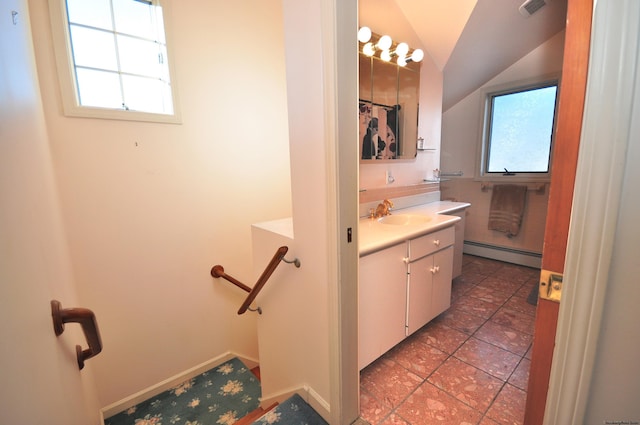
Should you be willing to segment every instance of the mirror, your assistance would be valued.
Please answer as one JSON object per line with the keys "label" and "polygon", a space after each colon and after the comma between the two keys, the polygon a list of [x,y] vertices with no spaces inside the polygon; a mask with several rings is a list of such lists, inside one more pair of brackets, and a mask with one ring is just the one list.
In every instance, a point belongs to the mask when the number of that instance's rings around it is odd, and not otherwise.
{"label": "mirror", "polygon": [[375,56],[370,57],[360,52],[359,57],[359,150],[361,160],[381,160],[412,159],[416,157],[417,149],[417,136],[420,70],[420,63],[410,62],[405,66],[400,66],[393,62],[387,62]]}

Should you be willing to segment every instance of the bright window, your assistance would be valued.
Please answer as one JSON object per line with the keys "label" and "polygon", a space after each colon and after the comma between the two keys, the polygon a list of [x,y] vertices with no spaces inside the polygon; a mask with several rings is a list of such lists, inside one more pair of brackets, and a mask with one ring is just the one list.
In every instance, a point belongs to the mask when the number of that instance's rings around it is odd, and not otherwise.
{"label": "bright window", "polygon": [[528,86],[487,93],[486,97],[485,124],[482,165],[483,175],[492,176],[548,177],[550,171],[552,140],[553,140],[558,82],[555,80]]}
{"label": "bright window", "polygon": [[66,115],[134,120],[178,122],[175,104],[175,89],[171,81],[170,65],[162,9],[156,0],[50,0],[52,23]]}

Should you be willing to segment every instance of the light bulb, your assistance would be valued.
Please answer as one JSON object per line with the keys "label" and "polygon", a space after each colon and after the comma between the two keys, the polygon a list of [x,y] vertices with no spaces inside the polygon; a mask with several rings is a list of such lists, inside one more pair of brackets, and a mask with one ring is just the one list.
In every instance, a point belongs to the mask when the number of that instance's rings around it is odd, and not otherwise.
{"label": "light bulb", "polygon": [[375,49],[373,45],[373,43],[369,42],[363,46],[363,53],[367,56],[373,56],[375,53]]}
{"label": "light bulb", "polygon": [[421,49],[417,49],[415,50],[414,50],[411,56],[411,60],[414,62],[420,62],[424,57],[424,53]]}
{"label": "light bulb", "polygon": [[358,41],[362,43],[367,43],[371,38],[372,33],[369,27],[364,26],[359,29],[359,30],[357,34]]}
{"label": "light bulb", "polygon": [[391,55],[389,51],[390,50],[383,50],[380,55],[380,57],[383,61],[387,62],[391,60]]}
{"label": "light bulb", "polygon": [[389,35],[384,35],[378,40],[377,47],[382,50],[387,50],[391,47],[392,43],[392,39]]}
{"label": "light bulb", "polygon": [[406,56],[409,50],[409,47],[407,43],[401,42],[403,43],[399,43],[396,48],[395,51],[398,56]]}
{"label": "light bulb", "polygon": [[399,56],[397,60],[397,64],[400,66],[406,66],[407,63],[406,58],[403,54],[402,56]]}

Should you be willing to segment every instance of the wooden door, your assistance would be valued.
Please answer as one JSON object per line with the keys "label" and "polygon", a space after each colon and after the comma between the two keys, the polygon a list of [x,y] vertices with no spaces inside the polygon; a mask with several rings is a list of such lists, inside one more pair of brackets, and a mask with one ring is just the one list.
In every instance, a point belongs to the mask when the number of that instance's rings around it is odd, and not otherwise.
{"label": "wooden door", "polygon": [[[554,145],[552,173],[541,269],[561,274],[564,272],[564,266],[578,153],[582,124],[586,86],[590,41],[593,0],[568,0],[567,20],[561,85],[556,134]],[[528,388],[524,425],[538,425],[543,423],[557,323],[559,302],[539,298],[537,307],[532,358]]]}

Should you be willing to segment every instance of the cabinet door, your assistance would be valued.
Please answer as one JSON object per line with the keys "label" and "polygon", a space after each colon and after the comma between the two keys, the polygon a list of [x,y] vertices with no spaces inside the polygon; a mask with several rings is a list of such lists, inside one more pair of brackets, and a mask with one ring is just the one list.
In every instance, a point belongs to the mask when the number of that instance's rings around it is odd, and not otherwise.
{"label": "cabinet door", "polygon": [[405,326],[407,275],[407,267],[405,261],[407,253],[406,242],[375,253],[370,254],[360,258],[358,300],[359,298],[359,368],[362,369],[405,338]]}
{"label": "cabinet door", "polygon": [[433,255],[433,268],[435,272],[432,275],[432,279],[431,318],[435,317],[449,308],[451,303],[451,293],[454,247],[451,246]]}
{"label": "cabinet door", "polygon": [[450,307],[451,299],[451,288],[454,246],[450,246],[445,249],[434,254],[409,263],[408,304],[407,317],[408,335],[416,331],[438,315]]}
{"label": "cabinet door", "polygon": [[427,323],[431,318],[432,279],[433,271],[433,255],[422,258],[409,264],[409,273],[407,313],[407,334],[410,335]]}

